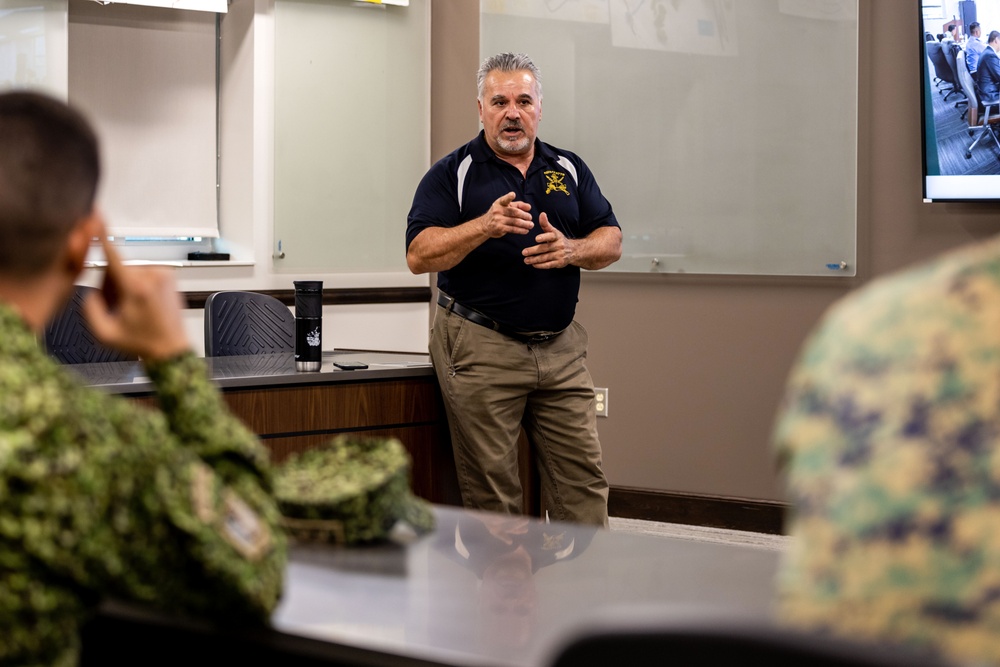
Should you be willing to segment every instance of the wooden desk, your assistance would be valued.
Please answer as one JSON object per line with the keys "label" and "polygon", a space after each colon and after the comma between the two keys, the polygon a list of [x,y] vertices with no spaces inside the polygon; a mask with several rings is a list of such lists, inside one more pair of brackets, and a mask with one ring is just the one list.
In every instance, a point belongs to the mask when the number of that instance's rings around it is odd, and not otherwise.
{"label": "wooden desk", "polygon": [[[413,458],[412,482],[415,493],[437,504],[461,505],[446,418],[428,355],[377,352],[339,351],[324,353],[321,372],[296,372],[292,354],[205,358],[211,375],[233,412],[268,446],[276,463],[292,453],[315,447],[342,433],[398,437]],[[155,400],[152,386],[139,362],[118,362],[102,364],[81,364],[66,367],[81,375],[87,384],[109,392],[121,394],[152,405]],[[359,360],[370,365],[366,370],[344,371],[333,367],[333,360]]]}
{"label": "wooden desk", "polygon": [[[221,389],[230,408],[270,449],[273,461],[280,462],[291,453],[317,447],[340,433],[398,437],[414,460],[411,474],[414,493],[435,503],[462,506],[446,417],[429,354],[346,351],[324,352],[320,372],[297,372],[292,354],[278,354],[205,358],[211,377]],[[89,386],[130,397],[142,403],[154,404],[153,388],[140,362],[117,362],[69,365]],[[518,444],[520,472],[523,483],[523,513],[536,516],[541,513],[539,477],[532,460],[530,443],[522,430]],[[361,361],[369,365],[369,369],[345,371],[332,366],[334,361]]]}
{"label": "wooden desk", "polygon": [[[121,605],[106,605],[84,641],[84,665],[135,664],[241,664],[240,659],[255,659],[254,664],[309,665],[329,664],[539,667],[549,664],[552,651],[566,639],[594,623],[667,623],[686,620],[769,623],[779,553],[758,548],[616,532],[589,527],[499,516],[436,506],[436,531],[406,546],[382,545],[355,549],[303,544],[292,549],[284,596],[268,630],[221,630],[202,623],[182,622]],[[512,545],[494,535],[514,536]],[[160,662],[146,663],[147,656]]]}

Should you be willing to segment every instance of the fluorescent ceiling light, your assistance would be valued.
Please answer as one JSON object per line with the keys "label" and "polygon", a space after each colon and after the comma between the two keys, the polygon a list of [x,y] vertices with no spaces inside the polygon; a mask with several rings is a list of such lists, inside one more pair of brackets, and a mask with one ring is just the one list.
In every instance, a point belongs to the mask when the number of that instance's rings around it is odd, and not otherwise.
{"label": "fluorescent ceiling light", "polygon": [[101,5],[116,4],[129,4],[188,10],[211,11],[209,12],[227,13],[228,4],[227,0],[93,0]]}

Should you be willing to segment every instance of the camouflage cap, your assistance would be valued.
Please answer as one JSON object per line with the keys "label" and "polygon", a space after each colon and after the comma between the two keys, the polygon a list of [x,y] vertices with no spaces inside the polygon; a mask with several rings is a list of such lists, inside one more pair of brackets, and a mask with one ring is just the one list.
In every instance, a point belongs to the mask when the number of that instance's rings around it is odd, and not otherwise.
{"label": "camouflage cap", "polygon": [[435,523],[429,504],[411,493],[409,479],[410,457],[400,442],[393,438],[366,438],[355,436],[339,436],[324,446],[293,455],[275,468],[275,495],[283,517],[282,521],[287,533],[297,540],[350,544],[386,540],[403,541],[429,531]]}

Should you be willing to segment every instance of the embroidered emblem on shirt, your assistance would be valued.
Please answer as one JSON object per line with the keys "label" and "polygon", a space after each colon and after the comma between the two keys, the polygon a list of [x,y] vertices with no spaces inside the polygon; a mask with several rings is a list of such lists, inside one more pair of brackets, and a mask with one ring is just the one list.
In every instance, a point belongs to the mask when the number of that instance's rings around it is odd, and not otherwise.
{"label": "embroidered emblem on shirt", "polygon": [[543,172],[547,180],[547,186],[545,192],[546,195],[552,192],[561,192],[569,196],[570,194],[566,184],[564,181],[566,174],[562,172],[550,171],[552,170]]}

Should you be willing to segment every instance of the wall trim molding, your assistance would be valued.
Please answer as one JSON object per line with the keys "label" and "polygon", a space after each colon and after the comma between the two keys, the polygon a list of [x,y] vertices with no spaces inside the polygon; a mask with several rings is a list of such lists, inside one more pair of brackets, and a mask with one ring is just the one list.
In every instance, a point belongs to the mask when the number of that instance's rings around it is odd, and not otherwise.
{"label": "wall trim molding", "polygon": [[[332,288],[323,290],[323,305],[345,305],[431,302],[431,287],[381,287],[379,288]],[[187,291],[183,293],[187,308],[194,309],[204,308],[206,300],[215,291]],[[278,290],[248,290],[272,296],[289,306],[294,306],[294,289],[282,289]]]}
{"label": "wall trim molding", "polygon": [[789,506],[785,503],[775,501],[655,490],[627,487],[611,486],[609,494],[609,514],[614,517],[655,521],[749,531],[772,534],[783,534],[784,516]]}

